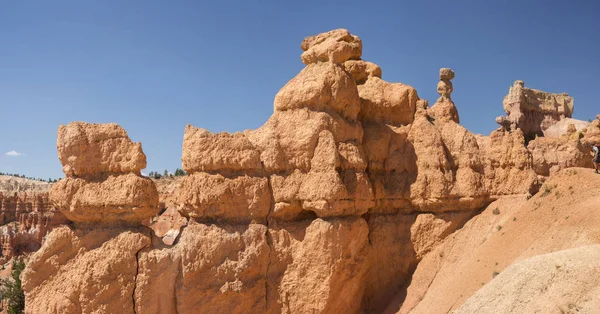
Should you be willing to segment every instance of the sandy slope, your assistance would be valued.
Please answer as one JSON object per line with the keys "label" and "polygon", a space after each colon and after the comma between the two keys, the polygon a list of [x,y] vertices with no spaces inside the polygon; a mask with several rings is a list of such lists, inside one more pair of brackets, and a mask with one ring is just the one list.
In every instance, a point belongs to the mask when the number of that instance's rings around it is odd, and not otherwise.
{"label": "sandy slope", "polygon": [[504,197],[491,204],[484,212],[470,221],[460,230],[447,238],[444,242],[425,257],[418,266],[414,274],[404,303],[398,313],[448,313],[460,306],[479,289],[512,264],[537,255],[582,246],[600,243],[600,175],[596,174],[591,169],[571,168],[562,171],[550,178],[537,194],[529,200],[524,197]]}
{"label": "sandy slope", "polygon": [[472,313],[485,314],[508,313],[568,313],[591,314],[600,312],[600,258],[600,245],[590,245],[535,256],[510,266],[489,283],[480,289],[459,308],[454,314],[468,314]]}

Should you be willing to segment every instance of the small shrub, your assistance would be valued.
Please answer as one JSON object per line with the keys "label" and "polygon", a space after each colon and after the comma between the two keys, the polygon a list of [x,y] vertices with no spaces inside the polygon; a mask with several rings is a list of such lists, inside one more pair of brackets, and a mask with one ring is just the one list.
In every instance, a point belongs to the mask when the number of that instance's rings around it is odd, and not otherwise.
{"label": "small shrub", "polygon": [[500,213],[499,209],[498,208],[497,206],[492,212],[494,215],[499,215]]}
{"label": "small shrub", "polygon": [[492,275],[493,279],[494,278],[498,275],[499,275],[499,272],[494,271]]}
{"label": "small shrub", "polygon": [[13,263],[13,269],[11,272],[11,278],[3,279],[1,283],[0,294],[2,295],[3,299],[8,300],[8,304],[7,312],[10,314],[19,314],[23,313],[25,306],[25,300],[24,293],[21,286],[21,281],[20,277],[21,273],[25,267],[24,261],[20,260],[14,260]]}
{"label": "small shrub", "polygon": [[500,225],[499,226],[498,224],[497,229],[499,232],[502,228],[502,226]]}

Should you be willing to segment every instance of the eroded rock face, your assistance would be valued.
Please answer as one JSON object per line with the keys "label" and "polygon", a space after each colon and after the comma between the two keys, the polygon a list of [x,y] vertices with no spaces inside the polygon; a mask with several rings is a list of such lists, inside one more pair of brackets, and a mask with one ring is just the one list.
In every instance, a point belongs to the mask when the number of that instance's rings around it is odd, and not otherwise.
{"label": "eroded rock face", "polygon": [[208,172],[215,171],[229,171],[233,172],[242,170],[259,172],[262,169],[260,157],[260,153],[252,144],[243,133],[227,134],[229,133],[212,134],[208,130],[196,128],[188,124],[184,132],[182,163],[183,169],[187,172],[202,171]]}
{"label": "eroded rock face", "polygon": [[493,195],[503,195],[535,193],[539,185],[537,174],[533,169],[533,162],[532,157],[525,145],[525,137],[520,129],[511,132],[501,129],[492,132],[488,137],[479,140],[479,145],[485,154],[486,162],[486,184]]}
{"label": "eroded rock face", "polygon": [[399,83],[390,83],[383,80],[376,76],[370,76],[364,84],[357,86],[361,100],[361,120],[366,122],[383,123],[398,125],[404,125],[409,124],[413,121],[418,97],[416,90],[410,86]]}
{"label": "eroded rock face", "polygon": [[132,172],[139,175],[141,170],[146,167],[146,157],[141,148],[141,143],[134,143],[129,139],[125,130],[117,124],[91,124],[83,122],[74,122],[67,125],[60,125],[58,132],[57,146],[59,159],[63,165],[63,172],[69,177],[93,177],[101,174],[124,173]]}
{"label": "eroded rock face", "polygon": [[504,109],[507,114],[507,119],[510,123],[512,129],[518,128],[522,130],[526,138],[533,138],[537,135],[542,136],[544,131],[562,119],[571,117],[573,112],[573,98],[564,93],[560,94],[554,94],[524,87],[524,82],[519,80],[514,82],[503,102]]}
{"label": "eroded rock face", "polygon": [[342,29],[337,29],[314,36],[310,36],[304,39],[300,47],[304,52],[301,57],[303,63],[309,64],[328,61],[332,63],[338,64],[348,60],[355,60],[359,59],[362,53],[362,42],[359,37],[350,34],[348,30]]}
{"label": "eroded rock face", "polygon": [[314,111],[320,111],[329,112],[334,111],[340,115],[351,120],[355,120],[360,108],[360,101],[355,81],[352,78],[340,65],[328,62],[318,62],[320,63],[309,64],[294,78],[289,82],[279,91],[275,97],[274,104],[275,111],[282,111],[303,108],[307,108]]}
{"label": "eroded rock face", "polygon": [[548,176],[557,172],[562,169],[573,167],[592,167],[591,159],[588,153],[589,148],[584,145],[578,138],[571,139],[549,138],[541,137],[529,142],[527,147],[532,156],[533,168],[538,175],[544,176]]}
{"label": "eroded rock face", "polygon": [[158,193],[155,185],[150,179],[141,177],[140,172],[146,165],[146,158],[139,143],[135,144],[129,139],[125,130],[115,124],[90,124],[82,122],[74,122],[68,125],[59,127],[57,145],[59,156],[66,177],[53,185],[50,195],[53,204],[70,220],[76,223],[84,223],[121,224],[138,225],[155,215],[158,211]]}
{"label": "eroded rock face", "polygon": [[572,133],[581,132],[587,131],[591,124],[590,122],[569,118],[563,118],[543,131],[544,137],[559,138],[564,135],[568,135]]}
{"label": "eroded rock face", "polygon": [[89,181],[79,178],[66,178],[61,180],[54,185],[50,195],[53,202],[69,220],[76,222],[109,224],[122,222],[137,224],[155,215],[158,209],[158,195],[155,185],[149,178],[144,178],[130,173],[125,175],[110,176],[102,181]]}
{"label": "eroded rock face", "polygon": [[97,229],[86,232],[82,230],[72,230],[68,227],[63,226],[53,230],[42,248],[32,255],[22,276],[23,288],[27,293],[26,313],[134,313],[132,296],[136,285],[137,267],[136,254],[150,243],[149,237],[137,230]]}

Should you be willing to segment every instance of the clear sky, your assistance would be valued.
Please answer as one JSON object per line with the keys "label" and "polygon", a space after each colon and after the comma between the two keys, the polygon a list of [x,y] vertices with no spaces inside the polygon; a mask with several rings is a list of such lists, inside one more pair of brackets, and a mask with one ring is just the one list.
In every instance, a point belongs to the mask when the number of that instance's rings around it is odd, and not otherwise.
{"label": "clear sky", "polygon": [[181,146],[186,123],[218,132],[258,128],[270,116],[275,93],[302,69],[300,43],[304,37],[337,28],[346,28],[363,40],[363,58],[381,65],[384,80],[412,85],[423,98],[435,103],[439,67],[452,67],[455,71],[453,99],[458,108],[462,124],[475,133],[487,134],[497,127],[493,119],[502,113],[502,99],[515,79],[525,80],[525,86],[552,92],[566,92],[575,98],[575,118],[587,120],[600,113],[598,94],[600,75],[600,1],[398,1],[163,1],[22,0],[0,2],[0,171],[46,178],[63,177],[55,146],[57,127],[75,120],[100,123],[115,122],[123,126],[134,141],[141,141],[148,160],[147,172],[181,167]]}

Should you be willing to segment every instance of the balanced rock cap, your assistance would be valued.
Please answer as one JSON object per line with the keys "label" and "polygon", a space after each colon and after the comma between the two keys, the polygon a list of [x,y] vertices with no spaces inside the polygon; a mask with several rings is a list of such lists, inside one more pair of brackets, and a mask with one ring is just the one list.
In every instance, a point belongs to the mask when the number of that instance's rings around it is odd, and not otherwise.
{"label": "balanced rock cap", "polygon": [[338,64],[342,63],[348,60],[359,60],[362,54],[362,42],[359,37],[352,35],[347,29],[337,29],[328,32],[313,36],[306,37],[301,44],[301,49],[305,51],[301,56],[302,62],[307,65],[319,62],[332,62]]}
{"label": "balanced rock cap", "polygon": [[455,74],[453,70],[449,68],[441,68],[439,73],[440,79],[441,80],[451,80],[454,78]]}
{"label": "balanced rock cap", "polygon": [[135,143],[130,140],[125,130],[117,124],[112,123],[106,124],[93,124],[82,122],[73,122],[67,125],[61,125],[58,130],[57,144],[58,156],[63,167],[63,172],[69,177],[93,177],[105,174],[125,174],[130,172],[140,175],[140,171],[146,167],[146,157],[142,150],[141,143]]}

